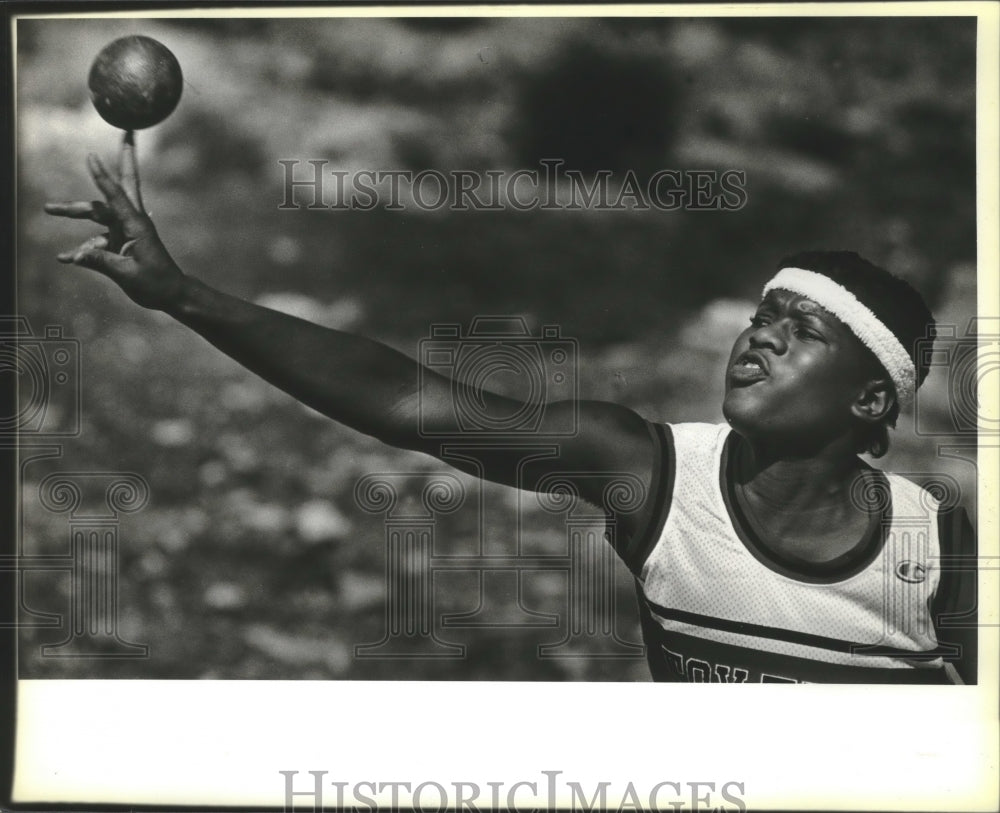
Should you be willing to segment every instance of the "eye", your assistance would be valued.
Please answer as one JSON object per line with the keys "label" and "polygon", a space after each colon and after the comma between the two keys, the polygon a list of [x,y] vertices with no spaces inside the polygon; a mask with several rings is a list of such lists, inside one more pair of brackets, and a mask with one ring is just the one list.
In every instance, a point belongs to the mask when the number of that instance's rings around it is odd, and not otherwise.
{"label": "eye", "polygon": [[764,315],[760,314],[756,314],[750,318],[750,324],[755,328],[759,328],[765,326],[771,322],[768,317]]}
{"label": "eye", "polygon": [[797,326],[794,331],[795,336],[801,339],[811,341],[823,341],[823,336],[813,330],[803,326]]}

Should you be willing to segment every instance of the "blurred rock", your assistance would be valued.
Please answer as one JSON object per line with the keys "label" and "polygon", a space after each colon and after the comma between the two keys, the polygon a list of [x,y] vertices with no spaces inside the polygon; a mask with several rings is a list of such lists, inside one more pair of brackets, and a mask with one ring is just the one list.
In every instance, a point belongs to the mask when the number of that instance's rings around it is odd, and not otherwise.
{"label": "blurred rock", "polygon": [[290,634],[271,626],[259,624],[248,626],[243,632],[243,639],[247,645],[280,662],[300,667],[315,664],[322,664],[334,675],[342,674],[351,664],[352,656],[350,647],[340,639],[332,637],[316,638]]}
{"label": "blurred rock", "polygon": [[295,524],[299,535],[304,541],[313,544],[332,539],[340,539],[346,536],[350,531],[352,526],[350,521],[330,502],[326,500],[316,499],[305,503],[298,508],[295,513]]}
{"label": "blurred rock", "polygon": [[247,595],[241,586],[228,582],[216,582],[207,587],[203,595],[203,601],[208,607],[218,610],[229,610],[241,608],[247,603]]}
{"label": "blurred rock", "polygon": [[182,527],[176,526],[171,526],[164,529],[157,538],[157,542],[166,550],[171,553],[177,553],[183,551],[188,547],[190,540],[189,535]]}
{"label": "blurred rock", "polygon": [[222,387],[219,397],[221,405],[229,411],[256,411],[268,403],[270,386],[260,379],[249,379],[237,381],[230,381]]}
{"label": "blurred rock", "polygon": [[386,599],[386,585],[384,575],[372,575],[351,571],[344,571],[340,577],[338,587],[338,596],[346,609],[353,611],[366,609],[384,603]]}
{"label": "blurred rock", "polygon": [[675,28],[670,39],[670,46],[673,53],[683,67],[696,68],[704,64],[714,62],[728,45],[725,38],[718,30],[718,26],[709,20],[682,20]]}
{"label": "blurred rock", "polygon": [[146,577],[155,578],[163,576],[169,570],[170,564],[167,558],[157,551],[153,550],[147,552],[141,557],[139,565],[141,571]]}
{"label": "blurred rock", "polygon": [[257,468],[260,464],[260,457],[257,451],[251,444],[246,437],[228,432],[218,436],[215,445],[226,461],[231,469],[237,472],[248,472]]}
{"label": "blurred rock", "polygon": [[177,418],[158,421],[152,425],[151,436],[154,442],[161,446],[172,447],[184,446],[192,442],[195,435],[193,423],[185,418]]}
{"label": "blurred rock", "polygon": [[252,504],[244,507],[242,517],[246,526],[254,530],[270,535],[276,534],[287,528],[291,520],[291,514],[284,506],[274,503],[265,503],[263,504]]}

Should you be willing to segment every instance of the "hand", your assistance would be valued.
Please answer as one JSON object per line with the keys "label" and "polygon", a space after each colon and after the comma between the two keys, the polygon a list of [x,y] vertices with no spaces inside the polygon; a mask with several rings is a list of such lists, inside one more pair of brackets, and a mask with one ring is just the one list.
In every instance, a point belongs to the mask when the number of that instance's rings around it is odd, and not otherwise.
{"label": "hand", "polygon": [[75,219],[87,219],[107,227],[108,233],[88,239],[76,248],[57,255],[58,262],[77,265],[97,271],[112,279],[135,302],[145,308],[166,310],[179,299],[185,277],[162,244],[151,221],[142,206],[132,133],[128,131],[122,146],[120,173],[121,183],[114,179],[96,155],[87,156],[88,169],[106,201],[47,203],[44,208],[48,214]]}

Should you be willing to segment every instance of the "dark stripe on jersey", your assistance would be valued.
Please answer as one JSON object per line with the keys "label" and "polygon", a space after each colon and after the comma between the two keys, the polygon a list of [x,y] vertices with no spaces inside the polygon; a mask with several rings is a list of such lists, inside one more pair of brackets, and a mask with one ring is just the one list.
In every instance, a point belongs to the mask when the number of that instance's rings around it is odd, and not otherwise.
{"label": "dark stripe on jersey", "polygon": [[978,603],[976,543],[975,532],[964,508],[958,506],[938,513],[938,523],[941,579],[931,605],[931,613],[937,639],[942,647],[950,645],[957,651],[951,659],[966,685],[977,684],[978,646],[977,607]]}
{"label": "dark stripe on jersey", "polygon": [[948,616],[948,622],[964,621],[967,614],[974,625],[976,602],[975,575],[968,579],[968,574],[974,574],[977,568],[975,535],[965,509],[959,506],[947,511],[939,511],[938,522],[941,579],[931,607],[936,621],[939,615]]}
{"label": "dark stripe on jersey", "polygon": [[675,457],[672,433],[667,425],[647,422],[654,445],[654,467],[650,484],[651,500],[646,522],[642,529],[633,536],[619,553],[626,564],[634,575],[638,575],[652,550],[658,542],[667,518],[672,495],[675,476]]}
{"label": "dark stripe on jersey", "polygon": [[863,538],[847,552],[827,562],[816,563],[790,557],[774,550],[756,533],[739,504],[735,491],[735,462],[737,446],[742,440],[736,432],[730,432],[724,443],[719,475],[720,490],[732,526],[737,536],[754,558],[773,571],[798,581],[820,584],[830,584],[845,580],[861,572],[875,560],[884,546],[892,517],[891,492],[888,480],[883,473],[871,467],[867,468],[864,476],[871,478],[864,491],[884,496],[884,506],[873,506],[869,514],[869,523]]}
{"label": "dark stripe on jersey", "polygon": [[852,642],[803,632],[707,616],[682,610],[662,607],[643,595],[644,600],[655,613],[663,618],[705,628],[780,641],[851,654],[902,657],[912,660],[931,660],[944,654],[939,650],[913,650]]}
{"label": "dark stripe on jersey", "polygon": [[859,659],[858,665],[832,664],[810,659],[784,655],[702,639],[681,633],[661,630],[645,612],[642,619],[647,646],[647,658],[654,681],[674,682],[758,683],[781,682],[842,683],[869,684],[885,683],[900,684],[947,684],[951,682],[943,668],[907,668],[897,669],[864,665],[864,659]]}

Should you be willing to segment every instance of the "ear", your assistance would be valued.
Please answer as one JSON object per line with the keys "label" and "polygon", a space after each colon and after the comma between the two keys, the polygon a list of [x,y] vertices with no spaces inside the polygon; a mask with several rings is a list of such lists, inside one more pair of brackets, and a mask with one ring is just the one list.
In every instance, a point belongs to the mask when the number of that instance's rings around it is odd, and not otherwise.
{"label": "ear", "polygon": [[890,381],[884,378],[874,378],[866,382],[852,405],[852,414],[864,422],[872,424],[879,422],[888,414],[896,402],[894,389]]}

